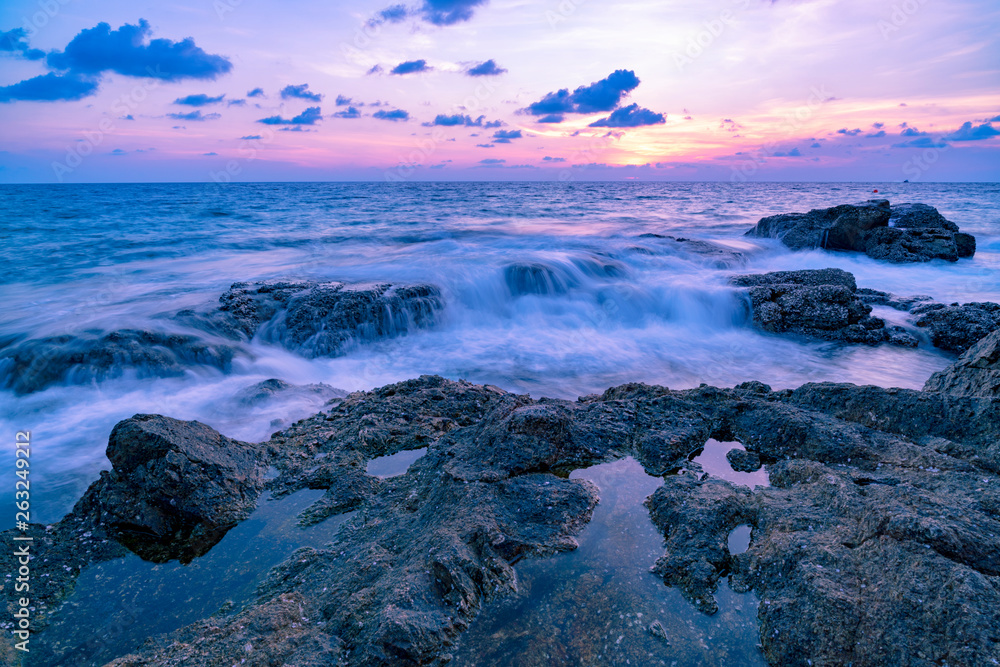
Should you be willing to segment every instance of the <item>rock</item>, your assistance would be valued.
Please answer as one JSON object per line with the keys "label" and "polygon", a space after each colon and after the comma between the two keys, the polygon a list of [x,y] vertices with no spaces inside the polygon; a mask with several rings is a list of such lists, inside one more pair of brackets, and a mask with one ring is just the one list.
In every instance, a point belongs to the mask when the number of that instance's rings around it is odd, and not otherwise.
{"label": "rock", "polygon": [[891,214],[889,200],[871,200],[865,203],[854,205],[842,205],[826,209],[815,209],[805,213],[782,214],[763,218],[745,235],[763,238],[776,238],[789,248],[796,250],[820,248],[834,250],[864,251],[866,247],[864,236],[870,230],[888,225]]}
{"label": "rock", "polygon": [[989,397],[1000,397],[1000,329],[996,329],[992,333],[981,339],[949,367],[932,375],[924,387],[924,391],[940,392],[963,395]]}
{"label": "rock", "polygon": [[[573,470],[631,455],[664,482],[646,501],[652,522],[664,538],[664,550],[652,570],[706,614],[716,611],[714,592],[727,575],[735,591],[756,591],[763,653],[770,664],[800,664],[806,655],[816,664],[990,664],[1000,642],[1000,402],[994,398],[824,383],[775,392],[759,381],[724,390],[706,386],[684,391],[631,383],[574,402],[518,396],[492,387],[427,377],[356,394],[246,452],[279,468],[275,494],[306,487],[333,490],[318,513],[357,510],[327,547],[301,549],[269,573],[248,604],[153,640],[111,664],[121,667],[232,663],[234,655],[247,656],[247,664],[442,665],[450,659],[450,648],[484,603],[517,591],[516,562],[571,550],[599,498],[593,484],[567,476]],[[160,484],[170,484],[164,462],[171,451],[187,451],[185,427],[139,421],[117,433],[113,462],[136,479],[141,498],[155,496],[141,470],[161,470]],[[772,486],[750,490],[684,468],[709,437],[740,442],[767,467]],[[378,481],[364,474],[365,462],[376,456],[425,447],[428,451],[401,476]],[[728,535],[738,525],[752,526],[752,542],[743,554],[729,554]],[[583,637],[599,637],[604,620],[578,608]],[[555,616],[534,629],[541,634],[567,621]],[[102,480],[88,494],[96,507],[104,502]],[[336,503],[351,490],[353,503]]]}
{"label": "rock", "polygon": [[648,626],[647,631],[653,636],[668,645],[670,644],[668,636],[665,629],[659,620],[654,621]]}
{"label": "rock", "polygon": [[67,335],[29,340],[7,347],[0,352],[0,385],[22,395],[38,391],[59,383],[82,384],[120,377],[129,371],[140,377],[169,377],[182,375],[191,366],[202,365],[228,372],[237,350],[228,345],[207,342],[190,335],[124,329],[101,335]]}
{"label": "rock", "polygon": [[373,340],[403,335],[409,330],[431,327],[443,305],[440,290],[432,285],[352,284],[337,282],[318,283],[269,281],[252,283],[235,283],[220,299],[220,310],[233,319],[235,327],[250,339],[258,335],[264,340],[275,343],[310,357],[341,355],[350,342]]}
{"label": "rock", "polygon": [[242,406],[251,407],[261,404],[279,397],[289,398],[293,397],[316,398],[323,400],[347,396],[346,392],[322,383],[303,385],[295,385],[276,378],[272,378],[246,387],[239,391],[235,398]]}
{"label": "rock", "polygon": [[776,238],[794,250],[819,248],[831,250],[864,252],[873,258],[897,263],[910,262],[925,262],[934,259],[953,261],[974,255],[976,246],[974,237],[960,232],[956,224],[947,220],[933,207],[923,204],[901,204],[890,207],[888,200],[872,200],[864,204],[844,205],[802,213],[785,214],[763,218],[746,235],[767,238]]}
{"label": "rock", "polygon": [[858,288],[855,295],[864,302],[870,305],[883,305],[900,311],[909,312],[916,306],[923,305],[933,301],[932,297],[924,295],[919,295],[907,297],[900,297],[889,293],[867,288]]}
{"label": "rock", "polygon": [[876,344],[884,342],[913,347],[917,346],[917,340],[900,327],[886,328],[884,321],[870,315],[872,308],[856,295],[857,289],[853,274],[838,269],[787,271],[737,276],[730,278],[730,284],[747,288],[754,324],[765,331],[776,333],[797,333],[824,339],[855,343]]}
{"label": "rock", "polygon": [[534,295],[549,295],[564,294],[577,283],[572,276],[562,270],[539,263],[521,263],[505,266],[503,272],[504,280],[511,295],[515,296]]}
{"label": "rock", "polygon": [[[661,247],[672,253],[681,253],[702,260],[708,260],[712,266],[719,268],[732,268],[746,265],[747,259],[746,253],[717,243],[700,239],[693,239],[653,233],[643,233],[637,238],[662,240]],[[634,250],[641,252],[644,250],[651,255],[649,249],[635,248]]]}
{"label": "rock", "polygon": [[936,303],[915,307],[911,312],[918,317],[915,322],[916,326],[928,328],[932,342],[935,346],[948,351],[962,354],[973,346],[978,341],[1000,326],[1000,304],[989,302],[974,302],[965,304],[954,303],[949,306]]}
{"label": "rock", "polygon": [[113,468],[87,491],[100,509],[102,526],[120,542],[147,560],[162,563],[176,558],[185,563],[206,552],[234,525],[249,516],[263,487],[263,474],[266,468],[254,446],[230,439],[199,422],[185,422],[157,415],[137,415],[116,425],[109,440],[107,454]]}
{"label": "rock", "polygon": [[753,472],[761,469],[761,462],[759,457],[756,453],[734,448],[727,453],[726,457],[731,466],[735,471],[746,472]]}

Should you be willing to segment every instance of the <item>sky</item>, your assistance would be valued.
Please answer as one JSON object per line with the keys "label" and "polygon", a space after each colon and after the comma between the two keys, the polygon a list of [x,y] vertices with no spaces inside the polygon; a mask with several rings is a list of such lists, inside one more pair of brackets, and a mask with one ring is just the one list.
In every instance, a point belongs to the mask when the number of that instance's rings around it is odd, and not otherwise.
{"label": "sky", "polygon": [[130,0],[3,0],[0,14],[0,179],[3,183],[419,180],[1000,181],[1000,4],[993,0],[538,0],[366,0],[350,1],[177,0],[152,3]]}

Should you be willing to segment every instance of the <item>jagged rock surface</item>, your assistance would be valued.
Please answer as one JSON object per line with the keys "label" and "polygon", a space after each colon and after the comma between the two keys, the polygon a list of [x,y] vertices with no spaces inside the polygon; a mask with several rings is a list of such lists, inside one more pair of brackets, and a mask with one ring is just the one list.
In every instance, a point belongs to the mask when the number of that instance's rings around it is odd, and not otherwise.
{"label": "jagged rock surface", "polygon": [[863,252],[873,258],[897,263],[929,261],[933,259],[956,261],[960,258],[973,256],[976,248],[975,237],[959,232],[958,226],[944,218],[935,208],[924,204],[902,204],[891,207],[888,200],[871,200],[859,205],[842,205],[826,209],[817,209],[804,213],[782,214],[761,219],[746,235],[767,238],[775,238],[794,250],[820,248],[834,250]]}
{"label": "jagged rock surface", "polygon": [[263,339],[311,357],[340,355],[351,341],[387,338],[404,334],[411,330],[430,327],[443,306],[440,290],[432,285],[413,285],[288,282],[269,281],[252,283],[235,283],[220,299],[220,310],[232,320],[234,328],[250,339],[259,334]]}
{"label": "jagged rock surface", "polygon": [[950,305],[937,303],[925,304],[914,308],[911,312],[918,316],[915,323],[919,327],[926,327],[934,345],[940,348],[960,354],[965,352],[995,329],[1000,328],[1000,304],[989,302],[974,302],[965,304],[954,303]]}
{"label": "jagged rock surface", "polygon": [[737,276],[730,279],[730,284],[745,288],[750,300],[754,325],[766,331],[776,333],[796,333],[824,339],[867,344],[889,343],[909,347],[917,346],[916,339],[899,326],[886,326],[883,319],[871,316],[871,307],[856,294],[858,289],[853,275],[842,270],[832,269],[785,271]]}
{"label": "jagged rock surface", "polygon": [[1000,329],[996,329],[992,333],[981,339],[949,367],[931,376],[925,385],[923,390],[928,391],[971,396],[1000,397]]}
{"label": "jagged rock surface", "polygon": [[[1000,648],[1000,398],[816,383],[775,393],[761,383],[680,391],[639,384],[624,385],[574,402],[517,396],[492,387],[426,377],[355,395],[277,435],[256,452],[281,472],[271,484],[277,494],[305,487],[332,490],[305,518],[356,509],[331,546],[301,550],[271,572],[251,603],[156,639],[112,665],[230,665],[237,654],[245,664],[444,665],[450,648],[484,602],[516,590],[516,561],[572,549],[599,496],[593,484],[565,477],[570,470],[631,455],[664,483],[646,502],[653,522],[665,537],[665,551],[651,567],[701,610],[713,613],[715,588],[727,575],[735,589],[757,591],[763,652],[770,664],[825,664],[882,665],[989,664]],[[768,468],[772,487],[749,490],[684,467],[709,438],[740,442]],[[401,476],[377,480],[364,472],[371,457],[427,447],[426,453]],[[753,526],[748,551],[730,555],[727,534],[740,523]]]}
{"label": "jagged rock surface", "polygon": [[195,336],[127,329],[100,335],[65,335],[24,341],[0,351],[0,386],[11,389],[18,394],[26,394],[41,390],[57,383],[71,381],[78,384],[118,377],[132,371],[139,377],[168,377],[182,375],[190,365],[201,365],[228,371],[237,350],[228,345],[207,342]]}

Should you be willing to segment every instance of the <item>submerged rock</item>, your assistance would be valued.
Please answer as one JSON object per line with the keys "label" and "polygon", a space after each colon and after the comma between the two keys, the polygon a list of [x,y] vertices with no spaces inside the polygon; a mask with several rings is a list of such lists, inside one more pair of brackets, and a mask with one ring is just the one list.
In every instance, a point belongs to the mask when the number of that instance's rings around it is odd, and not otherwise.
{"label": "submerged rock", "polygon": [[890,207],[888,200],[872,200],[859,205],[842,205],[826,209],[817,209],[804,213],[784,214],[763,218],[746,235],[767,238],[776,238],[793,250],[820,248],[831,250],[863,252],[874,258],[898,263],[909,262],[922,262],[938,259],[952,261],[975,255],[976,244],[973,236],[959,232],[958,226],[944,218],[935,208],[924,204],[902,204]]}
{"label": "submerged rock", "polygon": [[918,341],[901,327],[895,326],[886,327],[884,320],[870,315],[872,307],[857,295],[857,286],[853,275],[840,269],[785,271],[731,277],[730,284],[745,288],[750,300],[754,325],[766,331],[776,333],[796,333],[829,340],[869,344],[887,343],[914,348]]}
{"label": "submerged rock", "polygon": [[439,289],[431,285],[355,284],[336,282],[321,283],[269,281],[252,283],[235,283],[220,299],[220,310],[233,320],[234,327],[248,338],[258,336],[310,357],[340,355],[351,341],[363,341],[394,337],[412,330],[430,327],[444,304]]}
{"label": "submerged rock", "polygon": [[965,304],[954,303],[950,305],[935,303],[918,306],[911,311],[917,318],[915,324],[919,327],[926,327],[935,346],[948,351],[962,354],[994,330],[1000,327],[1000,304],[989,302],[974,302]]}
{"label": "submerged rock", "polygon": [[923,390],[973,396],[1000,397],[1000,329],[996,329],[992,333],[981,339],[955,362],[947,368],[932,375],[925,385]]}
{"label": "submerged rock", "polygon": [[311,398],[318,398],[322,400],[346,396],[346,392],[322,383],[303,385],[295,385],[276,378],[272,378],[241,389],[234,398],[241,406],[252,407],[267,402],[277,397],[288,398],[296,397]]}
{"label": "submerged rock", "polygon": [[0,386],[11,389],[18,394],[32,393],[60,383],[80,384],[120,377],[129,371],[140,377],[168,377],[182,375],[191,365],[200,365],[228,371],[236,352],[232,346],[207,342],[193,335],[126,329],[99,335],[65,335],[25,341],[0,350]]}

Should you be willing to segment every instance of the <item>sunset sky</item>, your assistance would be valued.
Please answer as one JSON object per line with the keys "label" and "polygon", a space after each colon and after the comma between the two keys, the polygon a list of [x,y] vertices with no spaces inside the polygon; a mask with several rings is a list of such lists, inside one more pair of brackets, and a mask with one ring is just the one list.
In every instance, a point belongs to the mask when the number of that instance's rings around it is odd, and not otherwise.
{"label": "sunset sky", "polygon": [[54,0],[6,0],[0,8],[0,182],[375,180],[591,180],[636,178],[651,180],[998,181],[1000,172],[1000,4],[993,0],[628,0],[446,0],[265,3],[261,0],[177,0],[170,2]]}

